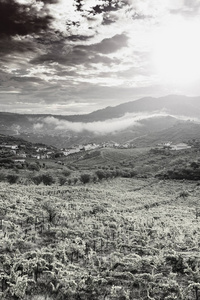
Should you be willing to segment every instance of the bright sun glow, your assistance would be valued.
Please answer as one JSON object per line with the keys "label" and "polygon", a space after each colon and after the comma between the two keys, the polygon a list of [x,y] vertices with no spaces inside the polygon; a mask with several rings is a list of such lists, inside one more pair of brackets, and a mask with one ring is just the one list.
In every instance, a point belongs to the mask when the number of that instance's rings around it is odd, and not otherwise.
{"label": "bright sun glow", "polygon": [[164,27],[160,28],[156,34],[153,50],[153,60],[154,66],[158,75],[164,82],[172,84],[183,85],[189,85],[197,83],[200,79],[200,46],[199,31],[200,23],[188,21],[181,19],[179,21],[173,22]]}

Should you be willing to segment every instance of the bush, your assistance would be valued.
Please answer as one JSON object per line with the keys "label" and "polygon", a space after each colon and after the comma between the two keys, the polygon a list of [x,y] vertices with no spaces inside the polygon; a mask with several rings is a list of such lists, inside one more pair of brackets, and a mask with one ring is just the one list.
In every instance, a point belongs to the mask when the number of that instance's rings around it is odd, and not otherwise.
{"label": "bush", "polygon": [[194,169],[197,169],[199,166],[199,164],[195,162],[192,162],[190,166]]}
{"label": "bush", "polygon": [[130,172],[130,176],[133,177],[137,176],[137,172],[135,170],[131,170]]}
{"label": "bush", "polygon": [[93,176],[93,182],[96,183],[98,179],[96,176]]}
{"label": "bush", "polygon": [[62,172],[62,174],[67,177],[71,174],[71,171],[70,170],[66,168],[66,170],[65,168]]}
{"label": "bush", "polygon": [[78,178],[74,178],[74,183],[75,185],[78,181]]}
{"label": "bush", "polygon": [[6,175],[2,173],[0,173],[0,182],[6,181]]}
{"label": "bush", "polygon": [[15,166],[16,169],[23,169],[24,167],[24,165],[19,163],[18,162]]}
{"label": "bush", "polygon": [[45,185],[50,185],[54,183],[55,181],[53,177],[49,174],[43,174],[42,176],[42,180]]}
{"label": "bush", "polygon": [[11,184],[15,184],[19,178],[19,176],[18,175],[10,174],[8,175],[7,176],[7,181]]}
{"label": "bush", "polygon": [[61,186],[65,184],[67,179],[65,178],[67,177],[59,177],[59,183]]}
{"label": "bush", "polygon": [[81,174],[80,179],[80,181],[84,184],[88,183],[90,180],[90,174]]}
{"label": "bush", "polygon": [[42,175],[37,175],[39,176],[35,176],[31,178],[34,184],[39,185],[43,180],[43,179]]}
{"label": "bush", "polygon": [[106,178],[106,175],[104,171],[100,170],[96,171],[95,173],[99,180],[103,180],[101,179]]}
{"label": "bush", "polygon": [[12,159],[8,158],[2,158],[4,159],[0,159],[0,167],[11,168],[13,168],[14,164],[14,161]]}
{"label": "bush", "polygon": [[33,171],[39,171],[40,169],[40,168],[39,164],[33,163],[31,163],[27,166],[28,170]]}

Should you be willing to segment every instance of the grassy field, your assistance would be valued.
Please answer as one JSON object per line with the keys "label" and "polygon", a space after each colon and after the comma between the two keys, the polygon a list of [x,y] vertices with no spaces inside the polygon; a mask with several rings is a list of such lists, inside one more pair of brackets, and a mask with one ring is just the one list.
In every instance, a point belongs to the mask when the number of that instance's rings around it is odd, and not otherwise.
{"label": "grassy field", "polygon": [[[94,183],[59,186],[55,184],[48,186],[32,184],[28,185],[0,183],[1,230],[0,251],[1,299],[51,300],[80,299],[131,299],[156,299],[199,299],[200,273],[200,256],[199,252],[200,234],[199,213],[200,209],[199,196],[200,187],[197,181],[183,181],[159,180],[153,177],[145,179],[122,177]],[[110,153],[105,152],[104,156],[110,157]]]}

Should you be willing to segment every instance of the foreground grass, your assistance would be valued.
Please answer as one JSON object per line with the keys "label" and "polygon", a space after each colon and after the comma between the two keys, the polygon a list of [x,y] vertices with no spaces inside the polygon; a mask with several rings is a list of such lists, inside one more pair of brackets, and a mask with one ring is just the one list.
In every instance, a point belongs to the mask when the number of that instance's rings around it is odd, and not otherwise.
{"label": "foreground grass", "polygon": [[200,188],[199,183],[179,181],[160,181],[156,179],[140,179],[118,178],[94,184],[71,186],[39,186],[9,185],[1,182],[0,191],[1,222],[0,259],[1,287],[0,295],[2,299],[48,299],[107,299],[155,299],[198,299],[198,292],[200,284],[200,262],[199,245],[200,241],[199,206],[199,194]]}

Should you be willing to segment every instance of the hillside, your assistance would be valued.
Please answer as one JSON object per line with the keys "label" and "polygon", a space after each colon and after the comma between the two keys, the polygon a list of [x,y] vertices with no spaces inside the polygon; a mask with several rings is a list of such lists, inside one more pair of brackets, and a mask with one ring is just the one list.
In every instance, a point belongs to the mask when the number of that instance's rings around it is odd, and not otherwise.
{"label": "hillside", "polygon": [[65,157],[56,157],[45,159],[27,158],[25,162],[14,163],[11,159],[1,159],[0,188],[0,266],[1,281],[0,298],[4,300],[69,300],[85,299],[106,300],[159,299],[198,300],[200,289],[196,282],[199,277],[200,258],[199,251],[199,227],[200,207],[199,203],[200,181],[200,173],[199,144],[194,142],[193,147],[185,150],[174,151],[167,148],[149,147],[138,147],[126,149],[104,148],[75,153]]}
{"label": "hillside", "polygon": [[147,135],[144,137],[139,138],[134,141],[136,146],[156,146],[158,143],[171,141],[171,142],[175,143],[186,142],[190,140],[195,139],[200,140],[200,124],[196,124],[191,122],[178,122],[171,127],[157,132],[151,132]]}
{"label": "hillside", "polygon": [[199,253],[199,186],[192,182],[188,183],[152,180],[147,181],[139,179],[118,179],[114,181],[85,186],[79,185],[71,187],[17,186],[10,186],[0,183],[1,190],[0,195],[2,226],[0,230],[0,250],[2,287],[0,293],[1,299],[8,300],[21,299],[25,300],[92,299],[100,300],[133,299],[144,300],[150,297],[156,300],[165,299],[182,299],[194,300],[200,288],[196,285],[196,277],[199,273],[200,258]]}
{"label": "hillside", "polygon": [[142,98],[138,100],[129,102],[113,107],[108,107],[104,109],[94,112],[88,115],[88,116],[91,121],[98,120],[105,120],[111,118],[117,118],[123,115],[128,112],[130,113],[132,112],[136,113],[149,112],[161,111],[165,112],[169,114],[176,115],[191,117],[200,117],[200,97],[190,97],[174,95],[171,95],[163,97],[158,98],[148,97]]}
{"label": "hillside", "polygon": [[172,95],[159,98],[144,98],[134,101],[96,111],[87,115],[76,115],[72,116],[62,115],[46,115],[16,114],[0,112],[0,133],[7,135],[17,136],[31,142],[38,143],[43,143],[49,145],[53,145],[59,148],[65,147],[69,147],[76,144],[83,144],[92,142],[99,143],[106,142],[112,140],[119,143],[124,143],[130,140],[134,140],[143,137],[144,145],[147,141],[147,145],[151,140],[160,140],[160,137],[166,135],[166,139],[170,140],[174,138],[177,130],[179,132],[178,123],[183,124],[185,132],[181,138],[188,139],[191,133],[194,138],[198,136],[198,130],[192,132],[190,126],[187,120],[191,120],[195,124],[194,126],[198,127],[198,120],[200,117],[200,97],[189,97]]}

